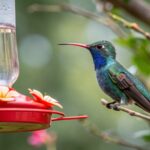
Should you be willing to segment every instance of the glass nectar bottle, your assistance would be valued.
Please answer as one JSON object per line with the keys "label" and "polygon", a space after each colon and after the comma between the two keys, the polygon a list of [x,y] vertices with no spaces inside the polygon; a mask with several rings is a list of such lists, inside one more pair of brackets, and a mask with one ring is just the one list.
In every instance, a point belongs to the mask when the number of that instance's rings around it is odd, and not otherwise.
{"label": "glass nectar bottle", "polygon": [[7,86],[11,87],[13,85],[17,78],[19,74],[19,68],[18,55],[16,41],[16,34],[15,15],[15,0],[0,0],[0,85],[3,86]]}

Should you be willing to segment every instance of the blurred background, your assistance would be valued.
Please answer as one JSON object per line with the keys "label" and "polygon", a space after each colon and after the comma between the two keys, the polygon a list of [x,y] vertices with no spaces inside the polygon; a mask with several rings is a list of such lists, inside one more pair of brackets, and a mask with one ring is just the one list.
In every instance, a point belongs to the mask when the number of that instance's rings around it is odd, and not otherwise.
{"label": "blurred background", "polygon": [[[130,116],[124,113],[106,109],[100,102],[100,98],[105,98],[110,101],[112,100],[104,94],[100,89],[96,80],[93,62],[89,53],[85,50],[77,47],[63,46],[58,46],[58,43],[71,42],[92,43],[101,40],[108,40],[115,44],[117,51],[117,59],[127,68],[133,66],[133,59],[134,52],[128,47],[123,47],[120,43],[125,43],[123,40],[117,43],[118,35],[109,28],[104,25],[78,15],[67,12],[54,13],[42,12],[38,12],[32,13],[28,12],[28,7],[34,3],[43,4],[59,4],[64,3],[71,4],[90,11],[97,13],[95,5],[92,0],[20,0],[16,0],[17,30],[17,38],[20,66],[20,76],[15,84],[15,88],[22,93],[27,94],[27,88],[33,88],[50,95],[59,101],[64,107],[63,111],[68,115],[74,115],[85,114],[89,115],[89,121],[95,124],[102,131],[106,131],[131,143],[145,146],[149,145],[142,138],[136,138],[136,132],[143,130],[148,130],[149,128],[148,124],[142,120]],[[63,121],[61,122],[54,122],[48,130],[57,133],[57,138],[56,145],[58,150],[107,150],[127,150],[128,148],[105,142],[99,138],[87,132],[81,124],[77,121],[69,121],[67,122]],[[28,144],[27,139],[30,133],[18,133],[16,134],[0,134],[0,149],[13,150],[31,150],[35,148]],[[145,30],[150,31],[149,26],[118,8],[113,11],[119,13],[132,22],[139,22]],[[149,73],[146,74],[140,70],[138,73],[140,77],[149,81]],[[45,145],[37,149],[46,150]],[[104,16],[104,13],[98,14]],[[121,29],[125,32],[126,32],[126,29]],[[139,37],[142,35],[137,35],[135,36]],[[129,108],[133,108],[133,106],[129,106]]]}

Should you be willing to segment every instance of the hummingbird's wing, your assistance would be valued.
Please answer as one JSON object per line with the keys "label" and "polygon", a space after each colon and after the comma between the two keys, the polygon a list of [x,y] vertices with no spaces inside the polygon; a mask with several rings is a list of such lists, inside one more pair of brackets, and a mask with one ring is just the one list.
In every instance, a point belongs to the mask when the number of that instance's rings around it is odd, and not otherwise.
{"label": "hummingbird's wing", "polygon": [[138,89],[134,83],[130,78],[125,72],[115,71],[114,68],[110,68],[109,71],[109,75],[114,84],[116,84],[118,88],[122,90],[129,98],[129,99],[133,99],[137,105],[144,109],[145,110],[149,112],[150,112],[150,100],[142,94],[140,90]]}

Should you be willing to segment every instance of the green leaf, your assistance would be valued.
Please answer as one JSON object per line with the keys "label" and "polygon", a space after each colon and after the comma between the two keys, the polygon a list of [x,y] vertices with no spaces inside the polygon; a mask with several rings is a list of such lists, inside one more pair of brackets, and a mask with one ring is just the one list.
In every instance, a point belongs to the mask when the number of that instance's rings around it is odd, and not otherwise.
{"label": "green leaf", "polygon": [[133,63],[136,64],[136,65],[140,71],[146,75],[150,75],[150,65],[147,64],[150,64],[150,59],[149,61],[150,57],[148,60],[148,57],[143,55],[135,55],[133,58]]}
{"label": "green leaf", "polygon": [[147,135],[143,136],[144,141],[149,142],[150,142],[150,135]]}
{"label": "green leaf", "polygon": [[143,130],[136,132],[134,135],[135,138],[140,138],[147,142],[150,142],[150,130]]}

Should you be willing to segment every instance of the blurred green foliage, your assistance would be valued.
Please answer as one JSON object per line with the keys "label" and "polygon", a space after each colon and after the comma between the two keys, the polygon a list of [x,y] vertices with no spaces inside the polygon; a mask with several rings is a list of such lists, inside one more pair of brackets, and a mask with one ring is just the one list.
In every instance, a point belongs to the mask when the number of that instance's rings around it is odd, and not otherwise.
{"label": "blurred green foliage", "polygon": [[149,40],[142,38],[138,38],[131,36],[133,37],[124,38],[120,38],[117,40],[119,44],[122,44],[120,45],[125,46],[131,49],[131,50],[134,54],[133,57],[133,61],[136,66],[137,64],[138,69],[143,73],[146,75],[150,75],[150,65],[147,64],[150,64],[150,44]]}
{"label": "blurred green foliage", "polygon": [[140,138],[147,142],[150,142],[150,130],[143,130],[136,132],[135,135],[136,138]]}
{"label": "blurred green foliage", "polygon": [[[145,142],[141,139],[134,139],[133,134],[135,132],[143,129],[149,128],[147,124],[141,120],[137,120],[121,112],[120,113],[105,109],[100,103],[100,99],[104,97],[110,100],[99,88],[96,79],[92,60],[88,52],[79,48],[67,47],[61,47],[56,44],[63,42],[73,42],[92,43],[93,41],[104,40],[108,40],[114,42],[114,39],[118,37],[109,29],[92,21],[76,15],[64,12],[60,13],[55,13],[37,12],[32,14],[27,11],[28,6],[34,3],[47,4],[62,3],[64,2],[76,5],[92,11],[96,12],[94,3],[89,0],[20,0],[16,0],[17,30],[17,36],[20,66],[20,75],[14,87],[21,92],[27,94],[27,88],[34,88],[47,93],[59,100],[64,107],[64,112],[68,115],[89,114],[89,120],[98,126],[102,130],[107,130],[113,133],[117,133],[119,137],[120,137],[131,143],[145,145]],[[53,123],[51,128],[49,130],[55,131],[58,135],[57,148],[59,150],[101,150],[105,149],[108,150],[127,150],[127,148],[122,147],[112,144],[105,143],[100,139],[91,135],[76,121],[65,122],[61,122]],[[128,47],[124,48],[116,43],[117,53],[117,58],[124,66],[128,67],[132,65],[132,57],[133,55],[134,61],[142,72],[148,75],[150,74],[148,54],[147,47],[149,50],[149,42],[145,39],[129,37],[127,40],[120,39],[120,43]],[[33,148],[27,142],[28,133],[18,133],[14,134],[0,134],[0,148],[8,150],[32,150]],[[40,150],[45,149],[45,147],[41,147]],[[132,49],[132,53],[131,55],[130,49]]]}
{"label": "blurred green foliage", "polygon": [[122,0],[127,3],[131,0]]}
{"label": "blurred green foliage", "polygon": [[150,135],[147,135],[143,136],[143,139],[148,142],[150,142]]}

